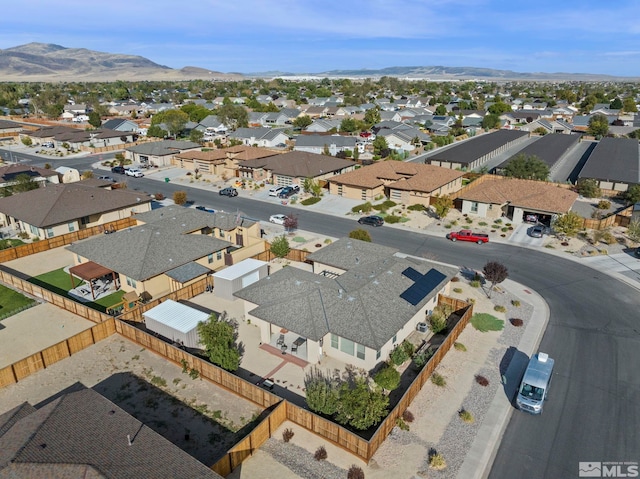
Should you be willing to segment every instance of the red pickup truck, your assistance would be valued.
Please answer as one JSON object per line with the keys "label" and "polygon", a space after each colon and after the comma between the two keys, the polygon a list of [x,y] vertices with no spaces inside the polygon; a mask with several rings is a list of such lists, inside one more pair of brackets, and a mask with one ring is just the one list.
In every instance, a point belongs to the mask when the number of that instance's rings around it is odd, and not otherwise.
{"label": "red pickup truck", "polygon": [[478,244],[487,243],[489,240],[489,235],[480,233],[475,233],[470,230],[460,230],[462,231],[448,233],[446,237],[452,241],[458,241],[456,240],[465,241],[475,242]]}

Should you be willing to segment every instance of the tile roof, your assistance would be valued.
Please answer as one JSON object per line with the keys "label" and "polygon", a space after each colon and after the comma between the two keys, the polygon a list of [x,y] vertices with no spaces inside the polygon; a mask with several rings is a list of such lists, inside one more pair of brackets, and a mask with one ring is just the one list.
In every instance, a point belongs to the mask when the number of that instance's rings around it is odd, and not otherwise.
{"label": "tile roof", "polygon": [[240,167],[250,168],[263,168],[271,171],[275,174],[283,175],[300,178],[315,177],[328,173],[341,170],[354,165],[353,161],[323,155],[300,151],[293,151],[261,159],[244,161],[239,163]]}
{"label": "tile roof", "polygon": [[330,182],[364,188],[373,188],[386,184],[391,188],[416,191],[430,192],[463,176],[463,172],[431,165],[393,161],[381,161],[331,178]]}
{"label": "tile roof", "polygon": [[[57,184],[49,183],[40,188],[6,197],[0,199],[0,212],[4,213],[32,225],[43,228],[61,224],[84,217],[132,207],[137,205],[151,202],[151,197],[143,193],[119,189],[111,190],[89,186],[77,183]],[[35,209],[33,205],[39,205]]]}
{"label": "tile roof", "polygon": [[186,453],[92,389],[84,389],[58,398],[14,422],[7,430],[0,429],[0,477],[83,477],[89,479],[128,479],[134,477],[159,479],[180,477],[212,479],[221,477],[208,467]]}
{"label": "tile roof", "polygon": [[[429,262],[391,256],[376,261],[364,263],[333,279],[296,268],[285,268],[235,293],[236,296],[257,305],[250,313],[254,316],[313,340],[317,341],[330,332],[378,351],[458,272],[454,269],[433,264]],[[417,304],[413,305],[401,298],[401,294],[415,283],[402,274],[409,266],[423,275],[433,268],[444,273],[444,279],[438,284]]]}
{"label": "tile roof", "polygon": [[476,184],[471,182],[470,188],[459,196],[460,199],[477,202],[503,205],[508,202],[512,205],[517,207],[561,214],[568,212],[579,195],[568,189],[555,184],[532,180],[527,180],[499,177],[495,177]]}

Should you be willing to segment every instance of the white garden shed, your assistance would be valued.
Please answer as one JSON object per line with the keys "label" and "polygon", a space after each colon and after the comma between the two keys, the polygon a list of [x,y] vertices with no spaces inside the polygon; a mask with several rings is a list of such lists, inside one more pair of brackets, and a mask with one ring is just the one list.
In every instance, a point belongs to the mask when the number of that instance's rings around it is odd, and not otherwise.
{"label": "white garden shed", "polygon": [[174,301],[172,300],[166,300],[157,306],[143,313],[147,329],[163,336],[166,338],[190,348],[202,348],[197,330],[198,323],[207,321],[209,314]]}
{"label": "white garden shed", "polygon": [[214,289],[216,296],[229,300],[237,300],[232,294],[268,276],[268,263],[264,261],[249,258],[213,274],[214,282]]}

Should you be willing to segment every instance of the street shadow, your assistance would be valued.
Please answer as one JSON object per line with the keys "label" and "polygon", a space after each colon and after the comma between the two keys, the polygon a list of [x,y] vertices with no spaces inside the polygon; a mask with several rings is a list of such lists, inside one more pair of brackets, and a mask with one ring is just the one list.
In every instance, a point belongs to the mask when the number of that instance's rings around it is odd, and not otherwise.
{"label": "street shadow", "polygon": [[511,404],[515,407],[516,394],[529,361],[528,355],[511,345],[505,352],[501,359],[499,367],[503,389],[505,395]]}

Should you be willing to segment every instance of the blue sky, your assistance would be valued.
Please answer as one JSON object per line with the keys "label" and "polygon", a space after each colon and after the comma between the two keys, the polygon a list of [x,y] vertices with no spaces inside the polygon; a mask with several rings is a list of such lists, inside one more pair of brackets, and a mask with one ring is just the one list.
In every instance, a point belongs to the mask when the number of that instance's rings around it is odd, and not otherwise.
{"label": "blue sky", "polygon": [[564,2],[541,0],[530,2],[515,0],[355,0],[338,1],[280,0],[193,0],[186,2],[163,0],[23,0],[5,2],[0,21],[0,49],[32,42],[49,43],[114,53],[141,55],[157,63],[172,67],[197,66],[223,72],[258,72],[276,70],[300,73],[313,73],[336,69],[374,69],[395,66],[470,66],[528,72],[598,73],[625,76],[640,76],[640,0],[620,0],[610,2],[585,0]]}

